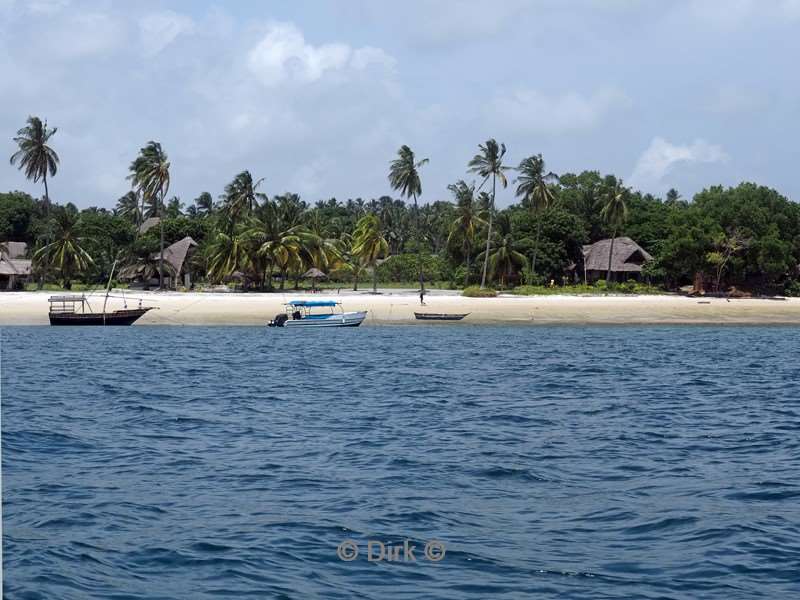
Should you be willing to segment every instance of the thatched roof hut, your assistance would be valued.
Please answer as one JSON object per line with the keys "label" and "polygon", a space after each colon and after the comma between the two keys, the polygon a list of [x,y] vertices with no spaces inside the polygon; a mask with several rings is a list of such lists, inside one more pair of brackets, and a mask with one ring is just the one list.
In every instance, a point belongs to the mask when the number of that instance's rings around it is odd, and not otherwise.
{"label": "thatched roof hut", "polygon": [[[625,237],[614,238],[613,251],[611,258],[611,267],[612,277],[638,278],[641,274],[644,264],[654,258],[631,238]],[[611,248],[612,239],[604,239],[590,245],[583,246],[584,269],[588,280],[594,280],[605,277],[609,266],[609,252]]]}
{"label": "thatched roof hut", "polygon": [[[180,280],[187,270],[187,259],[198,245],[191,237],[187,236],[164,249],[164,275],[171,279]],[[120,270],[118,279],[131,281],[140,280],[144,281],[152,277],[158,277],[157,265],[160,259],[160,250],[151,254],[147,262],[129,265]]]}
{"label": "thatched roof hut", "polygon": [[22,284],[26,279],[30,277],[32,270],[32,261],[25,258],[27,251],[27,244],[24,242],[19,242],[9,241],[2,244],[3,249],[0,253],[0,289],[14,289]]}

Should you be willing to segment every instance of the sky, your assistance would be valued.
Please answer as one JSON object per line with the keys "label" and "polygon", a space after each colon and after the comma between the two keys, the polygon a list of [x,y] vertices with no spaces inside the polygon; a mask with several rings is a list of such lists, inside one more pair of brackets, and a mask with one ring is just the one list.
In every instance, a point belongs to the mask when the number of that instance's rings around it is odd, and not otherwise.
{"label": "sky", "polygon": [[[51,141],[62,162],[49,190],[53,201],[111,208],[130,187],[126,177],[130,163],[149,140],[160,141],[171,162],[171,193],[189,204],[203,190],[217,197],[238,172],[248,169],[270,195],[293,191],[312,204],[319,199],[376,198],[390,193],[387,166],[403,143],[431,162],[422,168],[423,202],[449,199],[448,183],[473,179],[466,166],[483,141],[493,137],[507,146],[506,163],[513,166],[527,156],[542,152],[548,169],[559,173],[595,170],[620,176],[628,186],[661,196],[673,186],[687,199],[704,187],[755,181],[800,201],[796,140],[800,135],[800,82],[795,58],[800,56],[800,0],[504,0],[495,3],[467,0],[406,0],[394,3],[357,0],[236,1],[0,0],[0,151],[9,157],[15,148],[12,138],[30,114],[59,129]],[[0,162],[0,190],[23,190],[40,197],[43,190],[6,161]],[[512,171],[508,189],[498,191],[498,206],[515,202]]]}

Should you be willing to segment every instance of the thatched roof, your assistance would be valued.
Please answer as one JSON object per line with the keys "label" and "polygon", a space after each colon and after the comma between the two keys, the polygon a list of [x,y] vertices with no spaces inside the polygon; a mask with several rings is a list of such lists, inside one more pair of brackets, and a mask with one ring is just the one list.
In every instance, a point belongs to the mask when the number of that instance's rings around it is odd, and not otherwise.
{"label": "thatched roof", "polygon": [[[611,272],[641,272],[644,263],[654,258],[629,237],[619,237],[614,239],[613,253],[611,263]],[[586,270],[607,271],[609,254],[612,239],[604,239],[590,245],[584,245],[583,250],[584,261]]]}
{"label": "thatched roof", "polygon": [[325,278],[328,276],[319,269],[314,267],[310,269],[304,273],[303,278],[307,279],[310,278],[316,279],[321,278]]}
{"label": "thatched roof", "polygon": [[139,233],[146,233],[150,229],[160,224],[160,217],[149,217],[140,225],[139,229]]}
{"label": "thatched roof", "polygon": [[[187,257],[192,249],[199,245],[190,237],[188,236],[164,249],[165,275],[176,276],[180,276],[183,271]],[[139,263],[126,266],[119,271],[118,277],[122,280],[132,280],[145,278],[152,268],[146,264]],[[150,256],[150,261],[157,262],[160,257],[160,251],[155,251]]]}
{"label": "thatched roof", "polygon": [[15,276],[27,276],[31,274],[32,262],[30,259],[10,259],[2,258],[0,261],[0,275]]}
{"label": "thatched roof", "polygon": [[[191,249],[199,245],[190,237],[188,236],[164,249],[164,261],[169,263],[175,273],[179,275],[183,272],[183,267],[186,259]],[[160,252],[156,252],[152,256],[153,260],[160,257]]]}
{"label": "thatched roof", "polygon": [[7,241],[0,244],[0,246],[4,245],[8,250],[8,252],[0,251],[0,258],[11,259],[21,259],[25,257],[27,252],[27,244],[24,242]]}

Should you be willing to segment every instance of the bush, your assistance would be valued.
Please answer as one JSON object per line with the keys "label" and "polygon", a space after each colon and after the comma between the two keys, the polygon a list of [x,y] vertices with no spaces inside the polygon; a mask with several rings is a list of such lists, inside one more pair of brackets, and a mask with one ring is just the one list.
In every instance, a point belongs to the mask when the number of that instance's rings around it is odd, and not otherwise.
{"label": "bush", "polygon": [[463,290],[462,295],[466,297],[481,298],[492,298],[496,297],[497,293],[494,289],[486,288],[482,289],[478,286],[469,286]]}

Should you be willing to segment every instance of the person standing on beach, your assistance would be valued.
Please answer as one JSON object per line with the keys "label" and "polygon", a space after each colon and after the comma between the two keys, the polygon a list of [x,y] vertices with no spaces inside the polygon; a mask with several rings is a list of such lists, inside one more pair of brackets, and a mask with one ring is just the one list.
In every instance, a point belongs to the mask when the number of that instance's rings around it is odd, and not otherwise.
{"label": "person standing on beach", "polygon": [[424,289],[421,289],[420,292],[420,303],[423,307],[425,305],[424,300]]}

